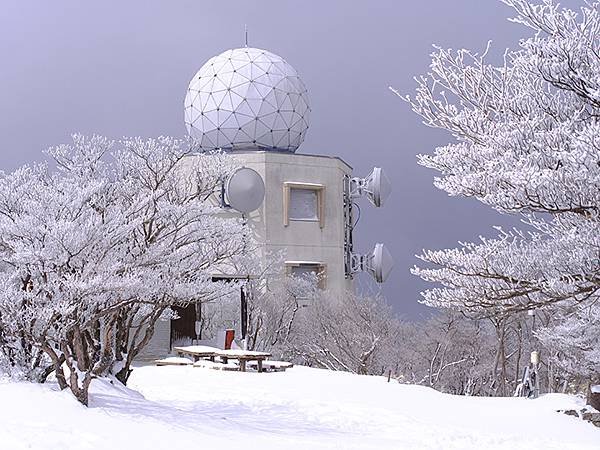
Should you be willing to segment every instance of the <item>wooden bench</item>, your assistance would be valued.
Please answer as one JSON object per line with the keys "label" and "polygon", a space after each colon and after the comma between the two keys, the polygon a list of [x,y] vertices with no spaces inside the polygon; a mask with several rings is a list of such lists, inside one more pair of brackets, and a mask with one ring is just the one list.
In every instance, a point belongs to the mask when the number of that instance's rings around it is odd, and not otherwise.
{"label": "wooden bench", "polygon": [[179,357],[168,357],[163,359],[154,361],[157,367],[158,366],[184,366],[193,364],[193,362],[187,358]]}
{"label": "wooden bench", "polygon": [[[262,364],[263,371],[282,372],[289,368],[293,368],[293,363],[282,361],[268,360],[264,360]],[[253,367],[257,365],[257,363],[252,361],[247,364],[248,367]]]}
{"label": "wooden bench", "polygon": [[214,355],[220,357],[223,363],[227,364],[229,359],[234,359],[239,361],[240,371],[245,372],[246,370],[246,362],[256,361],[257,365],[257,369],[259,373],[263,371],[263,361],[272,355],[270,353],[254,351],[242,350],[235,350],[219,350]]}
{"label": "wooden bench", "polygon": [[199,360],[193,364],[193,367],[200,368],[219,370],[226,371],[238,371],[239,367],[237,364],[231,363],[224,364],[224,363],[210,361],[208,360]]}

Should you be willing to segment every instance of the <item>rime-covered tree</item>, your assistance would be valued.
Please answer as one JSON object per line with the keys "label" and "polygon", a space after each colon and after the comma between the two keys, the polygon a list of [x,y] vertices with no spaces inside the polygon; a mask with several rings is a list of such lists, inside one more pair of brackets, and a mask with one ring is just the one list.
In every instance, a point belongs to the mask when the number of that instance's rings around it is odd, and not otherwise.
{"label": "rime-covered tree", "polygon": [[318,294],[317,282],[311,277],[298,277],[273,271],[267,271],[264,276],[251,282],[251,294],[248,300],[248,326],[247,345],[250,350],[266,350],[283,358],[291,356],[289,351],[290,343],[297,335],[306,333],[302,326],[303,302],[313,301]]}
{"label": "rime-covered tree", "polygon": [[[600,374],[600,334],[598,330],[600,319],[600,305],[597,301],[587,306],[577,305],[557,311],[553,326],[543,327],[538,330],[537,335],[550,356],[550,361],[556,368],[556,375],[568,380],[576,384],[582,380],[587,380],[591,374]],[[600,396],[596,395],[600,392],[590,392],[589,401],[594,408],[600,410]]]}
{"label": "rime-covered tree", "polygon": [[248,231],[239,219],[223,217],[207,199],[233,166],[227,157],[217,154],[188,159],[194,149],[187,142],[169,138],[148,139],[127,139],[117,143],[101,137],[74,136],[73,143],[52,148],[49,152],[59,168],[53,172],[45,165],[26,167],[0,177],[0,356],[0,364],[14,375],[41,382],[53,371],[61,388],[69,387],[81,403],[87,404],[89,384],[94,377],[112,375],[126,383],[133,359],[149,341],[157,321],[168,317],[172,306],[207,301],[225,294],[235,286],[211,282],[210,272],[218,265],[222,268],[238,255],[244,254],[251,244]]}
{"label": "rime-covered tree", "polygon": [[[430,306],[459,309],[472,315],[501,317],[515,312],[537,308],[555,309],[565,314],[580,315],[598,301],[600,294],[600,15],[598,3],[587,3],[577,12],[562,8],[548,0],[537,6],[525,0],[503,0],[517,12],[514,21],[529,28],[533,35],[521,41],[519,50],[505,52],[504,63],[498,66],[488,62],[487,49],[482,56],[467,50],[452,51],[439,48],[432,54],[431,71],[419,79],[415,97],[405,97],[427,125],[449,131],[455,140],[432,153],[419,156],[419,164],[439,172],[434,185],[453,196],[472,197],[502,213],[519,215],[524,222],[523,230],[500,231],[497,237],[463,244],[457,249],[424,252],[420,257],[427,264],[412,271],[425,280],[442,285],[425,291],[423,302]],[[585,327],[588,339],[600,341],[599,322],[565,319],[554,335],[549,327],[544,340],[565,339],[563,350],[570,354],[578,344],[565,329],[571,324]],[[598,365],[586,360],[579,362],[589,380],[600,383]],[[579,352],[582,358],[594,357],[594,352]]]}
{"label": "rime-covered tree", "polygon": [[400,345],[397,351],[395,373],[400,382],[430,386],[443,392],[462,395],[497,395],[500,385],[498,378],[494,372],[494,360],[498,353],[494,330],[490,323],[484,320],[472,320],[465,318],[462,314],[451,311],[444,311],[424,321],[401,323],[400,328]]}
{"label": "rime-covered tree", "polygon": [[359,374],[381,375],[398,361],[393,360],[395,354],[394,350],[398,345],[399,320],[381,296],[368,296],[347,292],[338,296],[327,292],[315,296],[311,305],[300,310],[297,326],[287,345],[287,353],[309,365],[333,370],[346,371]]}

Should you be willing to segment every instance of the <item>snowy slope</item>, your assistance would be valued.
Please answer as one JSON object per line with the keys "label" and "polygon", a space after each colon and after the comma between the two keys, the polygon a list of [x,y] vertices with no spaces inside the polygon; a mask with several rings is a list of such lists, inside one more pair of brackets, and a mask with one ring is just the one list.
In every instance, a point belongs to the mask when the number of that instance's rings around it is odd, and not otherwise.
{"label": "snowy slope", "polygon": [[0,449],[176,449],[193,444],[199,448],[348,449],[444,449],[467,448],[490,449],[600,449],[600,430],[575,418],[556,413],[555,409],[576,407],[578,399],[562,395],[549,395],[536,400],[456,397],[442,394],[427,388],[389,383],[383,378],[362,376],[298,367],[283,373],[268,374],[224,372],[192,367],[147,367],[135,369],[129,385],[144,395],[102,381],[94,382],[91,409],[82,408],[67,392],[56,392],[49,386],[0,382]]}

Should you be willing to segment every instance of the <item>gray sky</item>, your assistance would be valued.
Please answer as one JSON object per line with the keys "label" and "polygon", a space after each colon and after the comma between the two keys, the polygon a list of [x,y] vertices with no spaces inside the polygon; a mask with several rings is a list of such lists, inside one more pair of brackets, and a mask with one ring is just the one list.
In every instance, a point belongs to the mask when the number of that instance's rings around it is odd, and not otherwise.
{"label": "gray sky", "polygon": [[[416,153],[428,153],[451,138],[446,133],[423,126],[407,105],[388,90],[389,84],[405,93],[414,92],[413,76],[427,71],[432,42],[451,48],[483,49],[491,38],[496,57],[528,33],[523,27],[506,21],[512,10],[495,0],[351,1],[303,1],[105,0],[101,2],[0,0],[0,132],[1,140],[0,167],[6,171],[42,158],[41,151],[49,146],[68,141],[71,132],[98,133],[112,137],[133,136],[184,135],[183,100],[188,81],[208,58],[229,48],[243,46],[244,23],[249,27],[249,44],[281,55],[297,69],[307,86],[312,106],[311,127],[299,152],[338,155],[354,167],[356,175],[366,176],[374,165],[385,167],[395,189],[386,206],[377,209],[362,201],[362,216],[354,238],[358,251],[369,251],[377,240],[385,243],[396,259],[395,269],[382,291],[396,310],[412,318],[427,314],[429,309],[416,303],[425,284],[408,272],[417,261],[414,255],[424,248],[453,248],[457,242],[493,234],[492,225],[511,222],[472,200],[452,198],[432,186],[434,172],[416,165]],[[575,7],[579,2],[572,0],[562,3]]]}

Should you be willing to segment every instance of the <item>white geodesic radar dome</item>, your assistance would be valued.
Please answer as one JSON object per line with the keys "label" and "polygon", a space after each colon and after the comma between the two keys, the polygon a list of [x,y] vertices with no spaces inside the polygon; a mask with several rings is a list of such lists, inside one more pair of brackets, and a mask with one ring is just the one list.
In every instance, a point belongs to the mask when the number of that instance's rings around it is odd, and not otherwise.
{"label": "white geodesic radar dome", "polygon": [[185,99],[185,122],[188,132],[199,144],[202,149],[245,150],[266,150],[294,152],[304,140],[309,124],[310,109],[306,88],[294,68],[282,58],[265,50],[245,47],[226,51],[210,59],[203,65],[190,82]]}

